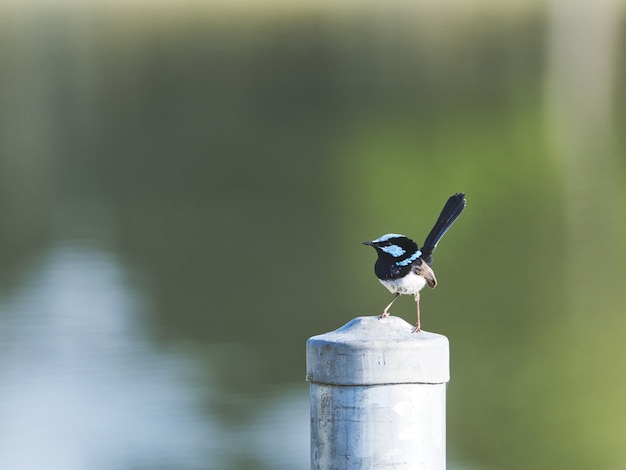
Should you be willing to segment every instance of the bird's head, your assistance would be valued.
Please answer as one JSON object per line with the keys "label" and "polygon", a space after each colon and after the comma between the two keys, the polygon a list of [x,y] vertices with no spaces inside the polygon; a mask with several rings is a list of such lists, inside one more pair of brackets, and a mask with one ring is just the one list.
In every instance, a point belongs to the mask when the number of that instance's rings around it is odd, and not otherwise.
{"label": "bird's head", "polygon": [[376,249],[379,259],[386,259],[393,262],[399,266],[405,266],[411,263],[421,256],[421,252],[418,246],[414,241],[403,235],[390,233],[382,236],[374,240],[362,243]]}

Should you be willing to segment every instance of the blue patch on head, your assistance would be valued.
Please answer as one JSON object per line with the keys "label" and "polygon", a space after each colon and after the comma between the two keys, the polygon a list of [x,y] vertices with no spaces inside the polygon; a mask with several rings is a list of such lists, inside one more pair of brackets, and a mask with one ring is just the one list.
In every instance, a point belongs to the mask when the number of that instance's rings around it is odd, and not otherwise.
{"label": "blue patch on head", "polygon": [[406,250],[397,245],[389,245],[391,246],[386,246],[380,247],[381,250],[387,253],[396,258],[402,256],[405,252],[406,254]]}
{"label": "blue patch on head", "polygon": [[395,264],[399,266],[406,266],[410,264],[417,259],[423,254],[420,250],[417,250],[414,254],[404,260],[396,262]]}
{"label": "blue patch on head", "polygon": [[389,239],[396,238],[407,238],[403,235],[390,233],[382,236],[372,242],[373,243],[378,243],[388,241]]}

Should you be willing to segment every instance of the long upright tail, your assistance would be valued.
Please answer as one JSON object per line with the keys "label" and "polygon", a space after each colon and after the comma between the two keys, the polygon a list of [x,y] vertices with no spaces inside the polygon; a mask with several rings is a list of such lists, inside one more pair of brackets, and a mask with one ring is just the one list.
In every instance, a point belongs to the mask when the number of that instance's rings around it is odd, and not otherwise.
{"label": "long upright tail", "polygon": [[429,266],[432,262],[432,255],[438,243],[464,209],[466,204],[465,193],[456,193],[448,199],[436,223],[426,239],[422,248],[422,258]]}

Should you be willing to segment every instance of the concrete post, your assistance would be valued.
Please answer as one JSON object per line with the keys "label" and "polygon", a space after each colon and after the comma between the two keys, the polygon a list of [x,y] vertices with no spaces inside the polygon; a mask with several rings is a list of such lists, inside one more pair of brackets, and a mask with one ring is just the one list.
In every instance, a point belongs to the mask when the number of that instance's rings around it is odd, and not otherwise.
{"label": "concrete post", "polygon": [[446,438],[445,413],[446,385],[449,380],[449,344],[445,336],[427,332],[411,333],[413,326],[398,317],[391,316],[386,319],[375,317],[358,317],[335,331],[312,337],[307,342],[307,379],[310,383],[311,415],[311,470],[412,470],[419,469],[446,470]]}

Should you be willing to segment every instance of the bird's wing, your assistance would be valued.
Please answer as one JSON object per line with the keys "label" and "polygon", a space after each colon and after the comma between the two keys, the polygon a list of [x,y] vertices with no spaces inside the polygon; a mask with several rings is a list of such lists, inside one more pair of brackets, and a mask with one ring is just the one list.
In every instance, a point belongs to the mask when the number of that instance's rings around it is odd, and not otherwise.
{"label": "bird's wing", "polygon": [[420,266],[416,266],[415,268],[418,274],[426,279],[428,287],[433,288],[436,286],[437,282],[434,272],[431,268],[426,262],[422,262]]}

